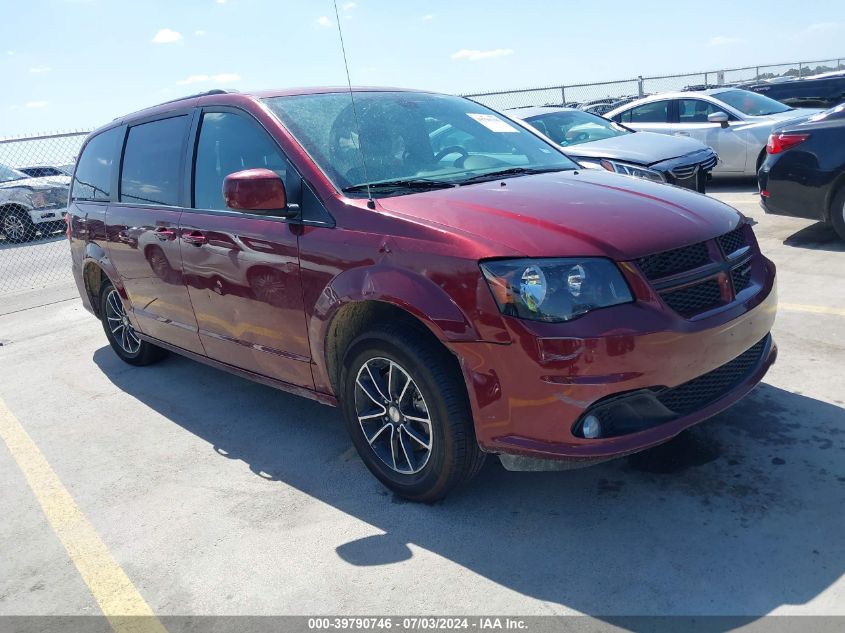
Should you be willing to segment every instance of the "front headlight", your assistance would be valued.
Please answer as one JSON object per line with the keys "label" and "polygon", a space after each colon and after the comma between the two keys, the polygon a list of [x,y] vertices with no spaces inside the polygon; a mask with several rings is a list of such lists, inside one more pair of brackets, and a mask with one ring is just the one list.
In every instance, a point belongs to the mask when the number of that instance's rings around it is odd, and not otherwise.
{"label": "front headlight", "polygon": [[609,260],[597,258],[575,259],[520,259],[487,261],[481,264],[481,269],[489,285],[501,312],[507,315],[532,320],[551,322],[569,321],[592,310],[633,301],[631,293],[617,266]]}
{"label": "front headlight", "polygon": [[642,178],[656,182],[665,183],[666,179],[660,172],[643,167],[622,162],[606,159],[602,159],[598,161],[579,161],[581,165],[590,168],[601,168],[616,173]]}

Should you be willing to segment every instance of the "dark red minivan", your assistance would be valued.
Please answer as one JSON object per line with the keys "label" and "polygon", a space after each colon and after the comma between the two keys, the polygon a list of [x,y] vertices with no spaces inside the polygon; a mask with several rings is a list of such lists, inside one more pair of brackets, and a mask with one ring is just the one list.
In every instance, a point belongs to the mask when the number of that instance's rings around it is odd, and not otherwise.
{"label": "dark red minivan", "polygon": [[115,120],[88,137],[74,175],[68,217],[74,273],[84,305],[101,320],[114,351],[126,362],[144,366],[172,351],[255,380],[342,408],[353,441],[366,465],[386,485],[408,499],[437,500],[478,472],[486,453],[498,454],[508,469],[534,469],[593,463],[654,446],[731,405],[759,382],[777,355],[770,333],[776,311],[775,266],[761,254],[749,221],[728,205],[683,189],[601,171],[584,170],[534,132],[472,101],[452,96],[404,90],[324,88],[240,94],[216,91],[174,101]]}

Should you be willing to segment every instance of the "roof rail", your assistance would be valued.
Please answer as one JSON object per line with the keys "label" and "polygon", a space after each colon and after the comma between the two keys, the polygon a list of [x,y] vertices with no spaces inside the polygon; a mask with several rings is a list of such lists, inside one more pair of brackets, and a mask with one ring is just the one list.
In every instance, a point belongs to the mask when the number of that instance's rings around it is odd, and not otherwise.
{"label": "roof rail", "polygon": [[196,98],[207,96],[235,93],[235,90],[219,89],[212,89],[207,91],[199,93],[188,95],[163,102],[156,105],[163,105]]}
{"label": "roof rail", "polygon": [[140,110],[114,118],[113,121],[116,121],[125,117],[130,116],[138,112],[142,112],[148,109],[160,106],[206,96],[218,95],[235,93],[239,92],[237,90],[225,89],[213,89],[199,93],[188,95],[149,106]]}

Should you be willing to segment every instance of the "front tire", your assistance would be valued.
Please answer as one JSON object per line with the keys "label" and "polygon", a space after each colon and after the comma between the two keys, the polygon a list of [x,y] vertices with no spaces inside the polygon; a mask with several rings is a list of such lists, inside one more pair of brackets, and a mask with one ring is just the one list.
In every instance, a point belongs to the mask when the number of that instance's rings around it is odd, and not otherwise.
{"label": "front tire", "polygon": [[12,208],[7,210],[2,213],[2,230],[9,242],[16,243],[23,243],[31,241],[36,237],[37,230],[29,215],[25,210]]}
{"label": "front tire", "polygon": [[388,325],[359,336],[350,346],[345,356],[340,383],[344,417],[354,445],[368,469],[389,489],[409,500],[431,503],[442,499],[452,490],[470,480],[481,468],[485,455],[480,449],[475,438],[472,416],[461,372],[447,351],[413,329]]}
{"label": "front tire", "polygon": [[110,282],[106,282],[100,290],[100,315],[106,335],[113,350],[126,363],[137,366],[149,365],[161,360],[168,354],[165,350],[143,340],[138,336],[126,315],[122,300],[118,292]]}

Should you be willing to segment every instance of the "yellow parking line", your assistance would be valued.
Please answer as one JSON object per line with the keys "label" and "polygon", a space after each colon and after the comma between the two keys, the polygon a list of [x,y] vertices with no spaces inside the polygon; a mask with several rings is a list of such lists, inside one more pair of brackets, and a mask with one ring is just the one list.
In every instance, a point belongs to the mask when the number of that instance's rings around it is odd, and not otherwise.
{"label": "yellow parking line", "polygon": [[2,400],[0,400],[0,435],[29,484],[53,530],[66,549],[70,557],[113,629],[118,633],[166,633],[166,630],[110,553],[106,546],[51,467],[38,447]]}
{"label": "yellow parking line", "polygon": [[778,308],[783,310],[790,311],[832,315],[845,317],[845,308],[836,308],[824,306],[809,305],[788,303],[779,303]]}

